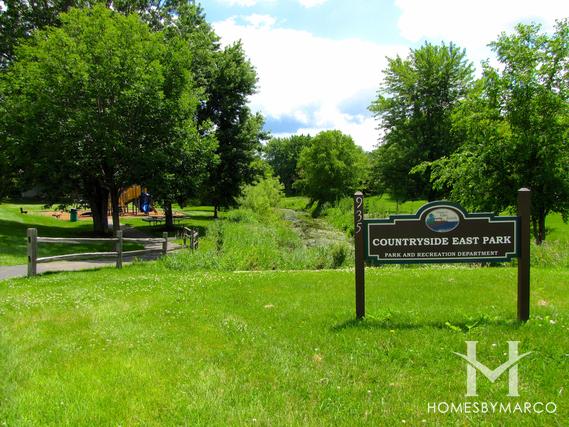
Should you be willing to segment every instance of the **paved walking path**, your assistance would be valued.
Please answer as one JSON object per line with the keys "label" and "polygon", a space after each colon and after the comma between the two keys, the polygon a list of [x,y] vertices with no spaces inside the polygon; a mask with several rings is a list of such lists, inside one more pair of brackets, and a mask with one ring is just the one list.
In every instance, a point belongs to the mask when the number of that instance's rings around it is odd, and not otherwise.
{"label": "paved walking path", "polygon": [[[69,271],[74,271],[94,269],[105,267],[115,267],[116,263],[115,259],[105,259],[101,260],[71,261],[61,261],[37,264],[37,274],[48,272]],[[27,274],[27,265],[17,265],[15,266],[0,266],[0,280],[19,277],[25,277]],[[137,229],[126,227],[123,231],[123,236],[129,238],[146,238],[153,237]],[[158,251],[136,257],[143,260],[153,260],[161,257],[161,252]],[[144,245],[145,249],[153,249],[162,250],[162,243],[151,243]],[[180,249],[182,246],[172,242],[168,242],[168,251]],[[124,257],[122,265],[130,263],[134,260],[134,257]]]}

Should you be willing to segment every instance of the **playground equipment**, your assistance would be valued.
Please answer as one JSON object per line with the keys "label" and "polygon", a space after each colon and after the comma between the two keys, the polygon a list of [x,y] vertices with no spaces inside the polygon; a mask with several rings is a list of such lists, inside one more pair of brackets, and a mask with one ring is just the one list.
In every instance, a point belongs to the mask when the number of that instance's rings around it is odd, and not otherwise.
{"label": "playground equipment", "polygon": [[151,200],[150,196],[147,192],[143,192],[140,196],[139,201],[140,207],[140,211],[146,214],[150,212],[151,210]]}
{"label": "playground equipment", "polygon": [[[136,215],[139,212],[147,213],[153,210],[150,196],[146,191],[146,189],[139,185],[134,185],[127,188],[121,192],[118,203],[120,214],[127,214],[131,213]],[[111,202],[109,197],[109,212],[112,208]],[[144,199],[145,203],[142,203]]]}

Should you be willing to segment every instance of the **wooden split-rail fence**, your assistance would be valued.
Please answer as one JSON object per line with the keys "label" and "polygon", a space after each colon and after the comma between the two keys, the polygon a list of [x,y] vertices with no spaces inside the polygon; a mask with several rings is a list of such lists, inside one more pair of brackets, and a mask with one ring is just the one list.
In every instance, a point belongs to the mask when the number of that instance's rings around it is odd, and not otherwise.
{"label": "wooden split-rail fence", "polygon": [[189,240],[190,245],[189,248],[193,250],[198,248],[198,236],[199,236],[197,231],[189,228],[187,227],[183,227],[182,229],[182,233],[181,237],[183,241],[183,247],[186,248],[188,247],[187,244]]}
{"label": "wooden split-rail fence", "polygon": [[[157,252],[161,252],[162,255],[166,255],[168,248],[168,233],[164,232],[161,238],[123,238],[123,231],[117,231],[116,237],[112,238],[65,238],[39,237],[36,228],[27,228],[27,248],[28,270],[28,277],[37,275],[37,264],[58,261],[72,261],[97,259],[116,258],[116,268],[122,268],[123,258],[127,256],[139,256]],[[79,244],[102,243],[114,243],[115,250],[108,252],[96,252],[76,253],[45,257],[38,257],[38,243]],[[197,249],[198,243],[198,231],[183,226],[182,234],[183,246],[185,249],[189,240],[191,249]],[[157,247],[131,251],[123,251],[123,246],[125,242],[137,243],[145,245],[150,244],[162,245]]]}

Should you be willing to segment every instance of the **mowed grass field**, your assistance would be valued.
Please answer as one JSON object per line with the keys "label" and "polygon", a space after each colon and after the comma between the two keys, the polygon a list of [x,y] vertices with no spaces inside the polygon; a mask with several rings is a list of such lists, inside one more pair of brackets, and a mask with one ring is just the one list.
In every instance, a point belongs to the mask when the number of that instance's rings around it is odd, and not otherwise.
{"label": "mowed grass field", "polygon": [[[367,319],[354,321],[353,271],[246,272],[179,272],[167,269],[161,261],[123,268],[81,273],[65,273],[0,282],[0,425],[36,426],[157,425],[346,425],[504,425],[567,426],[569,418],[569,271],[558,269],[532,269],[532,319],[524,325],[516,322],[516,270],[512,268],[471,268],[463,266],[443,266],[424,268],[384,268],[367,270]],[[520,398],[507,397],[507,373],[493,384],[478,374],[478,398],[466,398],[466,362],[451,352],[466,353],[466,340],[478,341],[478,360],[493,370],[507,360],[508,341],[520,340],[520,352],[533,352],[519,363]],[[555,402],[557,414],[432,414],[427,406],[435,402],[459,403],[469,400],[496,402]]]}

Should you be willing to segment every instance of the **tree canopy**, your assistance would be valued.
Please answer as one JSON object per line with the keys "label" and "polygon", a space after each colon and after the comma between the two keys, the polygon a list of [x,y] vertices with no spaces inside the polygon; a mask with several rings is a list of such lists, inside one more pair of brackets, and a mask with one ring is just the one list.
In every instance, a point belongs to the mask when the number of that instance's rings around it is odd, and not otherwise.
{"label": "tree canopy", "polygon": [[325,202],[332,202],[342,197],[349,196],[362,187],[362,183],[367,171],[367,158],[361,147],[355,144],[351,137],[336,130],[321,132],[312,139],[307,147],[302,150],[298,163],[298,173],[300,177],[296,184],[299,189],[313,201],[317,201],[320,205]]}
{"label": "tree canopy", "polygon": [[219,158],[218,165],[211,170],[203,195],[204,200],[214,205],[214,216],[217,216],[218,208],[233,205],[240,194],[243,184],[252,181],[254,173],[251,165],[261,147],[260,141],[267,138],[263,130],[264,120],[260,113],[252,114],[247,105],[248,99],[256,90],[257,76],[252,65],[245,55],[241,43],[236,43],[214,53],[214,65],[206,90],[207,99],[201,112],[201,116],[211,120],[215,127],[218,144],[216,154]]}
{"label": "tree canopy", "polygon": [[433,164],[435,185],[451,187],[451,196],[471,208],[498,211],[514,207],[517,189],[528,186],[532,191],[532,220],[536,240],[539,244],[545,237],[545,217],[551,212],[560,212],[566,220],[569,215],[569,81],[569,23],[565,20],[557,23],[554,35],[543,34],[539,25],[518,25],[513,34],[502,34],[491,45],[501,65],[495,68],[485,63],[482,79],[478,82],[476,91],[457,109],[454,119],[456,131],[463,135],[466,142],[456,153]]}
{"label": "tree canopy", "polygon": [[182,39],[166,36],[161,32],[154,32],[135,15],[124,16],[99,5],[91,9],[73,9],[60,16],[62,26],[38,31],[16,50],[17,57],[2,77],[2,88],[8,114],[6,144],[18,147],[19,169],[35,182],[43,182],[54,196],[61,196],[64,191],[76,192],[90,202],[96,233],[106,232],[107,193],[111,199],[113,207],[113,224],[118,227],[118,197],[122,188],[137,182],[137,178],[148,175],[148,167],[154,173],[160,173],[160,162],[148,162],[166,152],[173,156],[179,155],[183,148],[198,142],[195,119],[200,93],[194,88],[190,71],[191,52]]}
{"label": "tree canopy", "polygon": [[[41,4],[10,0],[0,19],[1,27],[7,29],[1,40],[3,76],[1,96],[8,100],[1,108],[10,113],[0,130],[3,153],[17,153],[16,159],[1,158],[0,163],[8,172],[1,178],[6,188],[24,188],[38,182],[49,185],[51,200],[65,201],[88,200],[94,215],[95,229],[99,234],[106,230],[106,199],[110,195],[115,211],[118,195],[128,183],[147,184],[164,207],[167,215],[172,202],[200,195],[218,207],[233,204],[242,187],[255,174],[250,164],[257,154],[260,140],[265,137],[262,115],[250,113],[246,99],[255,91],[256,75],[239,42],[222,48],[218,38],[207,21],[201,8],[186,0],[155,1],[151,0],[102,2],[79,0]],[[128,16],[129,25],[123,25],[119,16],[137,12],[138,17]],[[73,6],[85,7],[81,12],[73,9],[67,14],[57,15]],[[75,149],[88,158],[82,165]],[[23,86],[26,79],[34,80],[28,89]],[[36,93],[41,102],[32,103]],[[106,149],[96,145],[105,140]],[[83,19],[81,24],[74,23],[72,19]],[[77,143],[80,139],[97,143]],[[108,22],[100,21],[106,12]],[[58,130],[59,121],[67,124]],[[208,191],[202,191],[206,179]]]}
{"label": "tree canopy", "polygon": [[291,135],[293,136],[282,138],[273,138],[264,146],[263,150],[264,156],[269,164],[284,186],[285,194],[290,195],[294,195],[297,191],[292,185],[298,180],[297,165],[301,151],[311,143],[311,135]]}
{"label": "tree canopy", "polygon": [[375,183],[371,183],[381,192],[389,192],[403,199],[410,198],[426,197],[431,200],[439,195],[431,186],[429,170],[416,174],[410,175],[411,169],[425,161],[432,161],[451,153],[459,146],[460,140],[452,131],[451,115],[458,102],[465,97],[473,81],[473,67],[466,57],[465,51],[452,44],[436,46],[426,42],[421,48],[411,50],[407,58],[388,58],[388,66],[376,100],[371,104],[370,109],[378,120],[383,136],[373,158],[375,162],[374,171]]}

